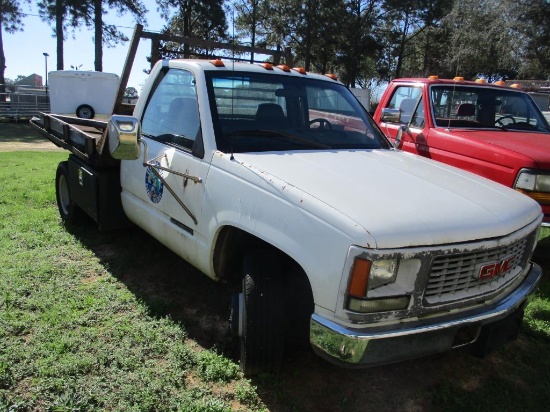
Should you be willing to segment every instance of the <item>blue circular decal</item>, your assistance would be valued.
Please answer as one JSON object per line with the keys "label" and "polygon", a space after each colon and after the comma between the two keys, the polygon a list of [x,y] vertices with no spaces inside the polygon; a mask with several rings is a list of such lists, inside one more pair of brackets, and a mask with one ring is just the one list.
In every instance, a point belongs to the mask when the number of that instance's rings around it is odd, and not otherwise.
{"label": "blue circular decal", "polygon": [[[162,197],[163,193],[163,184],[161,180],[157,177],[150,166],[146,168],[145,181],[145,186],[147,194],[150,199],[154,204],[159,203]],[[154,163],[158,164],[157,162]]]}

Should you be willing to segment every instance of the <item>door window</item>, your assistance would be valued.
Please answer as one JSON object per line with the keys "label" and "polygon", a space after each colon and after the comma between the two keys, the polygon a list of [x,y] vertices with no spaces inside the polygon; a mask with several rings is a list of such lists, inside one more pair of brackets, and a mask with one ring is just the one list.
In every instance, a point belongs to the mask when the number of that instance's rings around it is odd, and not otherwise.
{"label": "door window", "polygon": [[417,108],[412,117],[412,119],[410,125],[411,127],[420,128],[424,128],[425,123],[424,110],[423,100],[424,99],[420,98]]}
{"label": "door window", "polygon": [[142,132],[145,136],[164,143],[191,150],[197,141],[201,142],[200,136],[201,130],[194,78],[190,72],[171,68],[162,78],[156,87],[145,109],[142,120]]}
{"label": "door window", "polygon": [[[424,123],[424,119],[422,101],[417,105],[418,101],[421,100],[421,93],[422,89],[418,87],[406,86],[402,86],[397,88],[392,96],[387,108],[400,110],[400,119],[399,123],[404,124],[408,124],[411,122],[411,126],[416,127],[422,127]],[[421,113],[417,110],[415,115],[415,107],[422,111]]]}

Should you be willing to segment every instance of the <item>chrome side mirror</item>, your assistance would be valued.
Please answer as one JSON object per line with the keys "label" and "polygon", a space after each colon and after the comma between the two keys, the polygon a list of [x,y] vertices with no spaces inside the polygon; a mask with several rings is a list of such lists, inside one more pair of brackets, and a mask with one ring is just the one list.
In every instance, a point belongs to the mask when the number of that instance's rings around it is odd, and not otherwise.
{"label": "chrome side mirror", "polygon": [[113,115],[110,119],[108,125],[108,144],[110,153],[113,158],[121,160],[134,160],[140,157],[140,146],[138,142],[141,135],[141,126],[139,120],[131,116]]}
{"label": "chrome side mirror", "polygon": [[401,111],[402,110],[398,109],[382,108],[381,120],[382,122],[399,123],[400,121],[401,115]]}

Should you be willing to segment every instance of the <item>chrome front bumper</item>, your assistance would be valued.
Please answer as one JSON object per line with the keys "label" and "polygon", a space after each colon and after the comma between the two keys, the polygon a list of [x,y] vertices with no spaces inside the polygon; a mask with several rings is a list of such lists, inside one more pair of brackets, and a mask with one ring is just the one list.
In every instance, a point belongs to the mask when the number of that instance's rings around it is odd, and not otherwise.
{"label": "chrome front bumper", "polygon": [[[542,274],[541,268],[532,262],[531,269],[522,283],[510,294],[492,306],[475,309],[461,314],[453,318],[449,317],[399,324],[399,329],[381,331],[377,327],[347,328],[315,314],[312,315],[310,337],[313,348],[316,353],[330,362],[349,367],[365,367],[401,361],[437,353],[473,343],[480,340],[480,336],[484,336],[485,341],[493,339],[489,334],[483,332],[498,324],[505,324],[501,329],[508,329],[507,321],[520,321],[529,296],[535,291]],[[490,346],[492,342],[484,342]]]}

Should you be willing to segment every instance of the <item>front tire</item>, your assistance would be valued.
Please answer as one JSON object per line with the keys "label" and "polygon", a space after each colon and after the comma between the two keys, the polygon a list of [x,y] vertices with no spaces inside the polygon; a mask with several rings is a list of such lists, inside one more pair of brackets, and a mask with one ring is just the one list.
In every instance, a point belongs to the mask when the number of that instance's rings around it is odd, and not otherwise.
{"label": "front tire", "polygon": [[56,173],[56,199],[60,215],[64,223],[68,225],[75,224],[79,219],[79,210],[71,196],[69,185],[69,179],[68,162],[61,162],[58,166]]}
{"label": "front tire", "polygon": [[246,376],[254,375],[260,372],[275,373],[281,368],[285,337],[284,280],[280,260],[275,250],[263,249],[246,253],[243,260],[242,273],[242,290],[243,294],[242,305],[242,335],[240,339],[241,353],[241,369]]}

